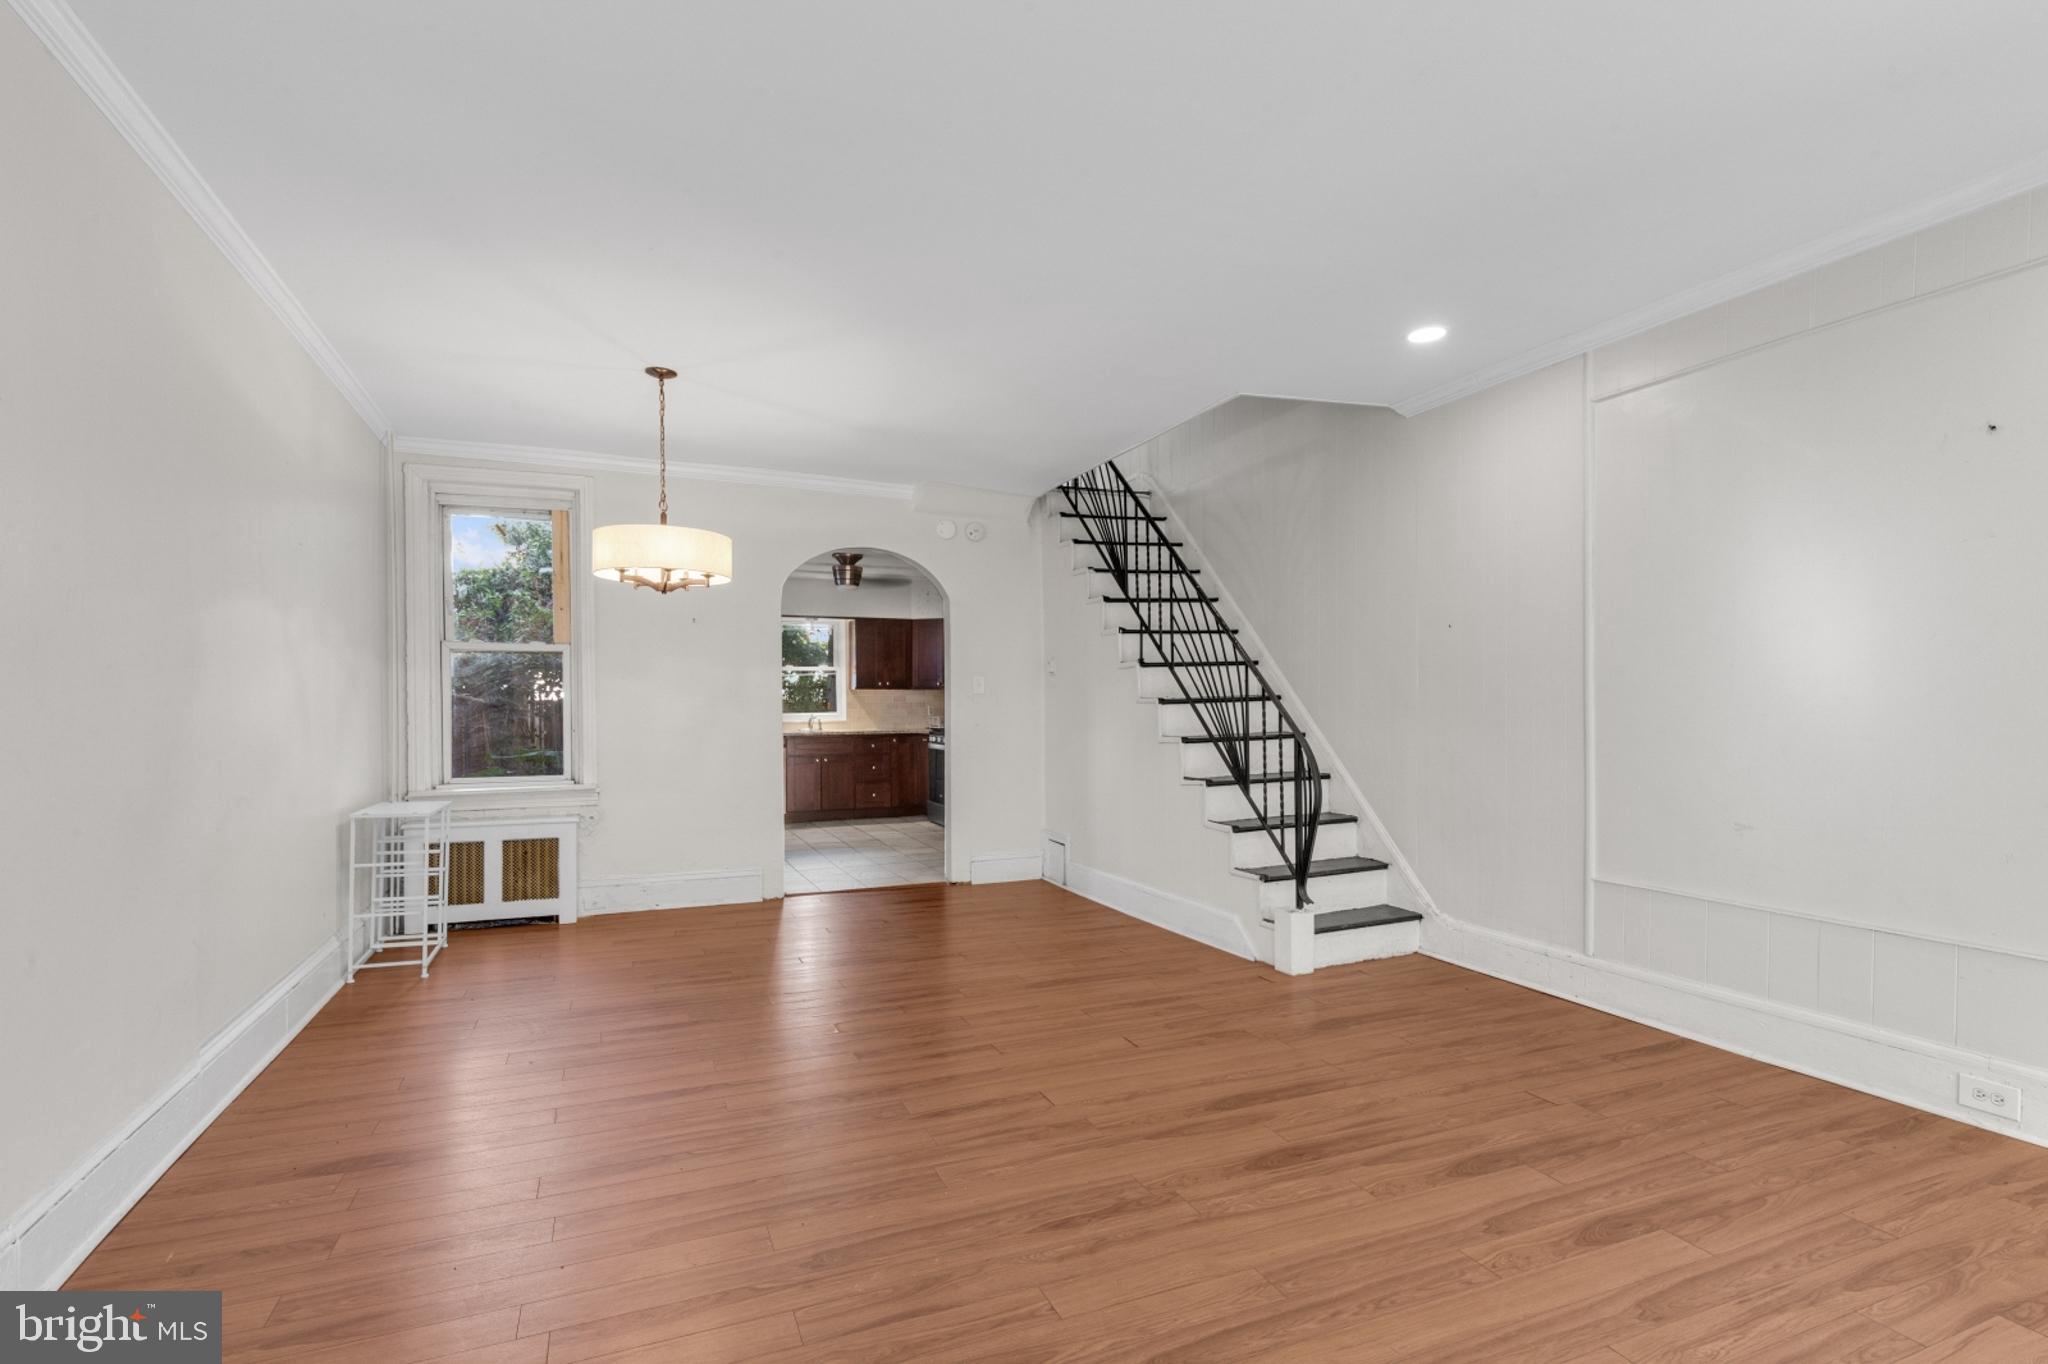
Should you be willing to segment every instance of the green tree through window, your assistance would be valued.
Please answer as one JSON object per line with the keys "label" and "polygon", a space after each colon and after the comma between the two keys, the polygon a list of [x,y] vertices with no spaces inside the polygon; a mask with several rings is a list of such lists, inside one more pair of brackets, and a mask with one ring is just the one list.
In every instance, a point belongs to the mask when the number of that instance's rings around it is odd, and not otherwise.
{"label": "green tree through window", "polygon": [[455,779],[564,776],[564,640],[555,638],[553,520],[546,515],[457,511],[449,514],[452,625],[449,726],[451,774]]}
{"label": "green tree through window", "polygon": [[840,713],[838,668],[834,664],[841,622],[826,620],[785,620],[782,625],[783,709],[785,714],[835,716]]}

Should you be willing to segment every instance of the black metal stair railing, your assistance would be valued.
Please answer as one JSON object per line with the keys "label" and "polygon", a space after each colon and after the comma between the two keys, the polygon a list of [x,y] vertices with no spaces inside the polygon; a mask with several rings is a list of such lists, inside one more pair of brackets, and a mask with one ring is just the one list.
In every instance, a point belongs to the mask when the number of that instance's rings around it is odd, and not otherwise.
{"label": "black metal stair railing", "polygon": [[1081,533],[1074,537],[1095,547],[1116,589],[1103,595],[1127,604],[1136,619],[1141,666],[1164,666],[1285,866],[1293,874],[1296,908],[1308,907],[1310,870],[1322,808],[1322,771],[1304,734],[1208,595],[1144,500],[1112,460],[1059,486]]}

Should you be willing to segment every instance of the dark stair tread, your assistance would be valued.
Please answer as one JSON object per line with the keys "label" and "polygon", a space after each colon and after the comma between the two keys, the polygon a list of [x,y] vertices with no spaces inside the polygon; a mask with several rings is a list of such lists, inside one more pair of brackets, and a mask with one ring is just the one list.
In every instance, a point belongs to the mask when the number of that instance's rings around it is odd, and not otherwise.
{"label": "dark stair tread", "polygon": [[1204,595],[1189,596],[1181,595],[1135,597],[1123,596],[1104,596],[1100,600],[1106,603],[1119,604],[1152,604],[1174,602],[1184,602],[1192,604],[1212,604],[1218,602],[1220,598]]}
{"label": "dark stair tread", "polygon": [[1241,703],[1245,702],[1266,703],[1279,701],[1277,694],[1268,692],[1262,695],[1235,695],[1193,698],[1187,697],[1166,697],[1152,698],[1156,703],[1172,705],[1206,703]]}
{"label": "dark stair tread", "polygon": [[1156,634],[1169,634],[1173,635],[1192,634],[1198,635],[1213,634],[1238,634],[1238,629],[1213,627],[1196,629],[1162,627],[1149,630],[1142,627],[1117,627],[1117,633],[1137,635]]}
{"label": "dark stair tread", "polygon": [[1224,736],[1220,739],[1204,734],[1181,736],[1181,741],[1187,744],[1244,741],[1261,742],[1294,739],[1294,735],[1287,732],[1259,732],[1253,734],[1238,736]]}
{"label": "dark stair tread", "polygon": [[[1295,775],[1292,771],[1254,774],[1246,779],[1250,784],[1269,784],[1294,781]],[[1234,776],[1224,776],[1186,779],[1210,787],[1226,787],[1238,785],[1238,781]],[[1317,772],[1311,775],[1314,780],[1328,780],[1331,775],[1327,772]]]}
{"label": "dark stair tread", "polygon": [[1175,548],[1185,547],[1185,542],[1165,541],[1143,541],[1123,539],[1115,540],[1105,540],[1094,538],[1077,538],[1070,539],[1069,544],[1091,546],[1114,545],[1129,547],[1148,547],[1160,545]]}
{"label": "dark stair tread", "polygon": [[[1309,874],[1311,878],[1381,870],[1389,866],[1385,861],[1363,856],[1315,860],[1310,863]],[[1295,878],[1291,868],[1276,865],[1242,870],[1263,882],[1291,881]]]}
{"label": "dark stair tread", "polygon": [[[1184,569],[1177,567],[1163,567],[1161,568],[1126,568],[1124,572],[1149,576],[1160,576],[1171,574],[1199,575],[1204,570],[1196,569]],[[1102,566],[1089,566],[1087,571],[1098,573],[1112,573],[1118,570]]]}
{"label": "dark stair tread", "polygon": [[[1391,905],[1380,905],[1370,907],[1323,912],[1314,914],[1314,930],[1317,934],[1422,921],[1423,915]],[[1264,922],[1271,925],[1274,919],[1267,917]]]}
{"label": "dark stair tread", "polygon": [[1141,497],[1153,497],[1158,495],[1155,489],[1139,489],[1134,487],[1120,490],[1097,489],[1073,484],[1060,484],[1056,490],[1062,492],[1095,494],[1099,492],[1111,496],[1131,495]]}
{"label": "dark stair tread", "polygon": [[1163,522],[1169,518],[1158,514],[1121,514],[1061,512],[1060,517],[1070,519],[1104,521],[1138,521]]}
{"label": "dark stair tread", "polygon": [[1243,667],[1256,667],[1259,660],[1227,660],[1207,661],[1182,659],[1172,661],[1139,659],[1136,666],[1147,668],[1181,667],[1196,668]]}
{"label": "dark stair tread", "polygon": [[[1234,833],[1256,833],[1266,831],[1268,825],[1257,817],[1220,821],[1220,826]],[[1352,814],[1325,811],[1320,814],[1317,821],[1318,825],[1329,825],[1358,822],[1359,816]]]}

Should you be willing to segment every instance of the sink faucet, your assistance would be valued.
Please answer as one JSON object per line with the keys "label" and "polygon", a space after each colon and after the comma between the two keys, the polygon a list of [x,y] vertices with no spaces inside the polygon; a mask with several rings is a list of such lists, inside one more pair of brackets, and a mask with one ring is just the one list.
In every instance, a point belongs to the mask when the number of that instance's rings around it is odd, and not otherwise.
{"label": "sink faucet", "polygon": [[810,732],[815,733],[821,732],[821,724],[817,715],[813,714],[807,718],[807,727]]}

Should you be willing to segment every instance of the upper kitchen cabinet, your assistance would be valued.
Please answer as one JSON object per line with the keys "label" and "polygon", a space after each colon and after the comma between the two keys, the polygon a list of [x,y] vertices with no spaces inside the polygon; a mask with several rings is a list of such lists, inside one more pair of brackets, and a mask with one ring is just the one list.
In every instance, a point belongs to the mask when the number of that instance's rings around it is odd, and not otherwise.
{"label": "upper kitchen cabinet", "polygon": [[944,621],[940,617],[911,621],[911,686],[917,689],[936,690],[944,687]]}
{"label": "upper kitchen cabinet", "polygon": [[913,622],[907,619],[861,618],[853,621],[853,662],[851,686],[854,690],[907,689],[912,687]]}

